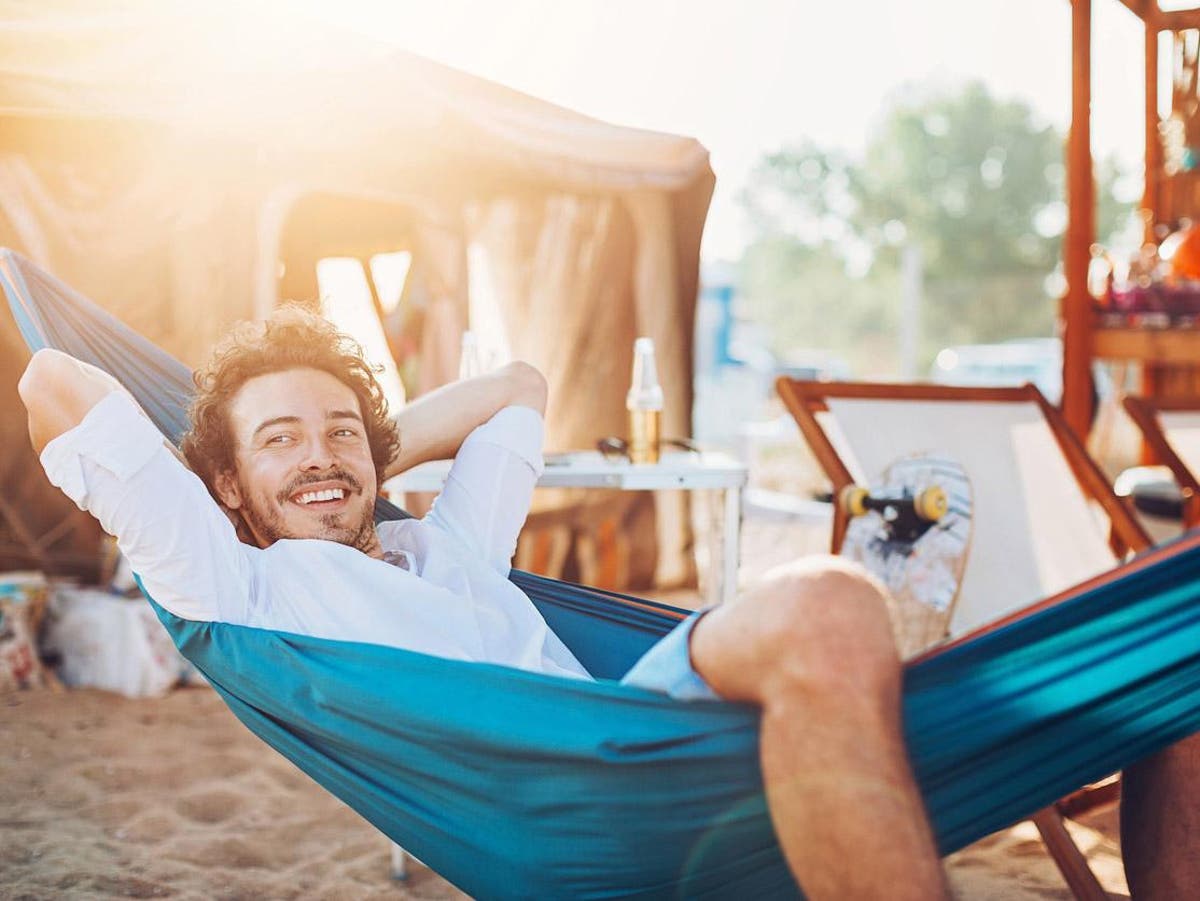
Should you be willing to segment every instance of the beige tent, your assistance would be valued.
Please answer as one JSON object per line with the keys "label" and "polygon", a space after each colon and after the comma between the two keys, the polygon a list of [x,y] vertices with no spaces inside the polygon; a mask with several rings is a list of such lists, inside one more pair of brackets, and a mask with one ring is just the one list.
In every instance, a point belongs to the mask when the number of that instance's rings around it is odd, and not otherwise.
{"label": "beige tent", "polygon": [[[284,298],[315,298],[318,259],[411,251],[410,293],[424,304],[419,377],[424,389],[452,378],[468,309],[468,259],[484,259],[512,353],[538,364],[550,378],[549,442],[553,448],[589,446],[600,436],[625,432],[623,400],[634,336],[654,337],[666,392],[665,435],[690,434],[692,340],[700,237],[714,181],[705,149],[693,139],[612,126],[350,33],[260,7],[159,2],[99,4],[85,0],[0,1],[0,244],[17,248],[192,365],[233,320],[264,314]],[[5,330],[3,473],[8,507],[22,510],[26,544],[62,519],[49,486],[32,477],[13,385],[24,358],[10,324]],[[685,505],[680,497],[659,497],[657,578],[670,585],[693,579]],[[646,577],[656,566],[651,540],[626,546],[623,573]],[[43,546],[73,542],[64,525]],[[625,527],[633,508],[620,507]]]}

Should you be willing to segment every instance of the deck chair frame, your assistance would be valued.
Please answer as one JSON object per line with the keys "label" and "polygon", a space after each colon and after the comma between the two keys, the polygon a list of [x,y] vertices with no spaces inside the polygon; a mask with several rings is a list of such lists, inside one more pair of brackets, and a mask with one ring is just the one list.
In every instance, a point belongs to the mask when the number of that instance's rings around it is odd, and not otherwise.
{"label": "deck chair frame", "polygon": [[1147,445],[1155,458],[1169,469],[1179,485],[1183,500],[1183,524],[1186,529],[1200,524],[1200,481],[1171,445],[1159,414],[1166,412],[1200,412],[1200,396],[1155,399],[1132,396],[1126,396],[1123,401],[1124,408],[1139,429]]}
{"label": "deck chair frame", "polygon": [[[964,387],[914,383],[893,384],[803,381],[781,376],[776,382],[777,391],[833,486],[834,495],[855,481],[817,416],[828,411],[827,398],[881,400],[1034,403],[1040,410],[1084,495],[1100,504],[1110,522],[1110,541],[1115,557],[1149,548],[1153,542],[1124,501],[1115,494],[1108,480],[1059,413],[1031,383],[1018,387]],[[1064,820],[1117,801],[1120,783],[1114,780],[1076,792],[1030,817],[1074,896],[1085,901],[1103,901],[1108,897],[1067,830]],[[844,538],[848,519],[836,503],[830,549],[837,554]]]}

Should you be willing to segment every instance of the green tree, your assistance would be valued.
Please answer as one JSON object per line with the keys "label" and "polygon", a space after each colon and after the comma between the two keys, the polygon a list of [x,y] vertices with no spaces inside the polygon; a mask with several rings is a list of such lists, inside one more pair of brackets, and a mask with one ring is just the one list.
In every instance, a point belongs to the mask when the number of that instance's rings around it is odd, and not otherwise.
{"label": "green tree", "polygon": [[[743,201],[757,235],[742,261],[742,288],[752,315],[769,325],[777,353],[785,356],[796,347],[826,346],[846,355],[864,376],[895,367],[897,330],[902,247],[918,247],[924,264],[922,363],[927,364],[940,346],[1052,334],[1056,300],[1048,292],[1048,278],[1057,266],[1065,222],[1063,136],[1050,126],[1040,124],[1025,102],[995,99],[981,83],[970,83],[954,93],[907,93],[889,106],[860,158],[809,143],[765,157],[753,173]],[[1116,202],[1111,190],[1120,173],[1110,162],[1100,168],[1100,224],[1110,230],[1130,214],[1129,205]]]}

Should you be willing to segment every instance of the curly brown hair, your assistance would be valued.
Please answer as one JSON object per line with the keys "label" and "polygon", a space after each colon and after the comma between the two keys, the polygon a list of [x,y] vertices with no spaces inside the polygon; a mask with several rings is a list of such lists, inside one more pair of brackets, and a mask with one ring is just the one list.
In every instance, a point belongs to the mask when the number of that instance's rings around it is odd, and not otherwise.
{"label": "curly brown hair", "polygon": [[181,449],[189,465],[218,500],[214,487],[217,474],[236,471],[236,437],[232,432],[227,405],[247,381],[258,376],[296,368],[309,368],[329,373],[351,389],[358,399],[378,482],[381,486],[386,465],[396,456],[400,445],[397,427],[389,415],[386,399],[372,367],[364,358],[361,346],[351,337],[338,331],[328,320],[297,304],[280,307],[265,321],[238,323],[216,347],[208,363],[194,374],[196,392],[188,411],[192,429],[182,438]]}

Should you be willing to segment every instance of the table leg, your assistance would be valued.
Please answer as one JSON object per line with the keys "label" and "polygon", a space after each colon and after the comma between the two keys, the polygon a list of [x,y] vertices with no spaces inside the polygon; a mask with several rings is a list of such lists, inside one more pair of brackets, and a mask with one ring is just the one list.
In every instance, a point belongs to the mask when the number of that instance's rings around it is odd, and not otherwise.
{"label": "table leg", "polygon": [[398,843],[391,842],[391,878],[395,880],[402,881],[407,880],[408,876],[408,854]]}
{"label": "table leg", "polygon": [[710,607],[721,603],[724,598],[724,564],[727,552],[725,545],[724,515],[725,492],[719,489],[695,492],[696,499],[703,502],[703,517],[705,541],[707,548],[707,565],[704,569],[703,598],[704,605]]}
{"label": "table leg", "polygon": [[723,490],[723,520],[721,530],[721,538],[722,550],[720,564],[720,578],[714,581],[719,582],[719,601],[730,602],[736,598],[738,586],[738,573],[740,558],[740,534],[742,511],[740,487],[736,487]]}

